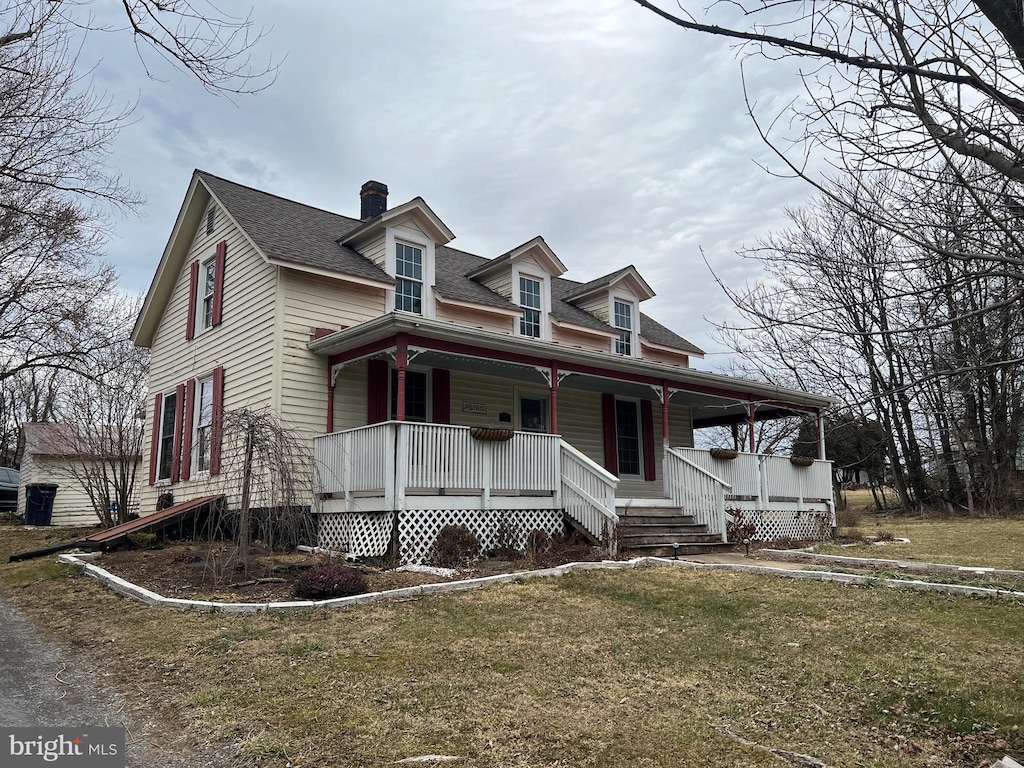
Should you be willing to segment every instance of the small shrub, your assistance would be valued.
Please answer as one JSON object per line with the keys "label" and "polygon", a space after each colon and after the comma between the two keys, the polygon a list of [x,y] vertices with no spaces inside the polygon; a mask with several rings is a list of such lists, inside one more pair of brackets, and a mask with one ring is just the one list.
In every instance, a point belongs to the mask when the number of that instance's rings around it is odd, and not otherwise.
{"label": "small shrub", "polygon": [[430,561],[433,565],[446,568],[456,568],[465,564],[478,556],[481,550],[481,543],[479,539],[465,524],[456,526],[446,525],[440,530],[431,552]]}
{"label": "small shrub", "polygon": [[128,540],[138,549],[143,550],[152,548],[156,539],[156,534],[136,532],[137,533],[129,533],[127,536]]}
{"label": "small shrub", "polygon": [[877,542],[889,542],[894,541],[895,537],[891,532],[887,531],[880,531],[874,535],[873,539]]}
{"label": "small shrub", "polygon": [[526,542],[526,555],[532,560],[536,560],[547,552],[551,547],[551,538],[547,531],[542,529],[534,529],[528,534]]}
{"label": "small shrub", "polygon": [[862,519],[862,512],[860,509],[848,508],[836,511],[836,517],[837,525],[842,528],[858,528]]}
{"label": "small shrub", "polygon": [[739,508],[728,508],[726,511],[727,518],[726,523],[726,532],[727,540],[731,542],[741,542],[745,539],[754,539],[757,530],[757,526],[755,522],[745,519],[745,511]]}
{"label": "small shrub", "polygon": [[521,553],[518,548],[520,535],[518,525],[502,516],[495,533],[495,541],[494,554],[496,558],[504,560],[514,560],[521,558]]}
{"label": "small shrub", "polygon": [[367,592],[368,588],[366,580],[362,573],[350,567],[337,565],[327,565],[307,570],[301,574],[295,583],[294,591],[296,596],[306,599],[327,599],[361,594]]}

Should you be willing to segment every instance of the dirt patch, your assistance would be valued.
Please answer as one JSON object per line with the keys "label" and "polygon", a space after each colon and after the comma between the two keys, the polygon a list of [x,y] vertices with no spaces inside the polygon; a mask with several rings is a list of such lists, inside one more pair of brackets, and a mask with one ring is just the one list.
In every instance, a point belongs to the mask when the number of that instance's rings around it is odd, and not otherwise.
{"label": "dirt patch", "polygon": [[[295,600],[294,587],[299,574],[310,568],[338,561],[325,555],[264,553],[255,555],[247,572],[243,572],[233,558],[231,548],[196,544],[175,544],[152,550],[122,550],[106,553],[92,562],[121,578],[165,597],[223,602],[278,602]],[[483,559],[457,571],[457,576],[448,577],[427,573],[402,571],[391,568],[379,568],[360,563],[346,563],[366,576],[368,591],[373,592],[536,569],[574,560],[601,559],[588,547],[578,547],[556,554],[552,553],[542,558],[505,560]]]}

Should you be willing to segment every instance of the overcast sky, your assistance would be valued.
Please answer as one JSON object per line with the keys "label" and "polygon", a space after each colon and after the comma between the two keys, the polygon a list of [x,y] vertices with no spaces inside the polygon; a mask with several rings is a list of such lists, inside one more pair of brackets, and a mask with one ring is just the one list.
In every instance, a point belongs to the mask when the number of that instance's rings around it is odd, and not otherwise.
{"label": "overcast sky", "polygon": [[[807,199],[806,184],[765,174],[759,164],[781,170],[746,114],[739,60],[724,41],[681,31],[626,0],[402,1],[320,2],[260,2],[252,14],[257,23],[271,29],[256,55],[286,57],[275,85],[255,96],[216,99],[182,74],[161,73],[161,80],[148,80],[126,35],[100,35],[84,53],[103,59],[96,71],[97,84],[120,101],[138,100],[134,123],[122,130],[110,161],[147,201],[140,219],[119,220],[108,251],[128,292],[147,289],[195,168],[344,215],[359,216],[358,187],[370,178],[387,183],[393,205],[421,195],[457,236],[452,246],[490,258],[540,234],[568,268],[566,276],[584,282],[632,262],[658,293],[643,309],[710,353],[720,352],[709,323],[731,317],[731,308],[702,259],[701,248],[720,277],[735,287],[757,276],[756,264],[739,258],[736,249],[785,224],[784,208]],[[763,114],[777,113],[793,97],[798,83],[768,62],[746,62],[747,89]],[[711,353],[697,368],[716,368],[725,358]],[[228,1],[222,7],[244,11],[248,6]]]}

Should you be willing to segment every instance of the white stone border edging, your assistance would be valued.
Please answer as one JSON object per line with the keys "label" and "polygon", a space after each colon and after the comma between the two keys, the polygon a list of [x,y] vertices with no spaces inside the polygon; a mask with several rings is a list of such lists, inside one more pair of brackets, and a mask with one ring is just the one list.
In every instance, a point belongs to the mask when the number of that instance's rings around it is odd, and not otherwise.
{"label": "white stone border edging", "polygon": [[846,556],[822,554],[806,550],[782,550],[764,549],[759,551],[774,559],[792,561],[804,561],[809,563],[847,565],[885,569],[913,571],[926,571],[937,572],[941,575],[958,576],[983,576],[996,579],[1001,578],[1019,579],[1024,578],[1024,571],[1014,570],[1002,570],[989,567],[960,566],[951,564]]}
{"label": "white stone border edging", "polygon": [[757,574],[914,590],[943,592],[958,595],[1017,598],[1024,600],[1024,592],[878,577],[822,571],[791,570],[754,565],[707,563],[651,557],[642,557],[624,561],[576,562],[545,569],[518,572],[451,582],[443,582],[319,601],[302,601],[255,603],[225,603],[164,597],[125,580],[86,561],[92,557],[66,553],[58,556],[58,561],[81,568],[85,573],[122,596],[153,606],[168,607],[183,610],[201,610],[213,612],[242,613],[318,608],[334,608],[392,599],[399,599],[464,591],[497,584],[523,581],[527,579],[566,575],[578,571],[603,570],[629,570],[646,567],[681,567],[744,572]]}

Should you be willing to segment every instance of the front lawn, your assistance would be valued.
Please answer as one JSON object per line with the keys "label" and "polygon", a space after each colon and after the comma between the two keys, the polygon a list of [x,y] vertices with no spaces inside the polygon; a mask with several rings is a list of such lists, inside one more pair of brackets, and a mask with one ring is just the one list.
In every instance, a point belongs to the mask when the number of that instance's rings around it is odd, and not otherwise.
{"label": "front lawn", "polygon": [[729,737],[729,732],[759,745],[814,755],[831,766],[985,766],[1001,754],[1024,755],[1024,658],[1024,604],[839,585],[715,571],[652,569],[630,572],[597,572],[520,583],[450,596],[365,605],[342,610],[265,615],[185,614],[128,603],[81,576],[0,581],[0,589],[53,635],[112,665],[113,677],[150,703],[170,704],[198,738],[238,743],[248,765],[376,766],[423,754],[464,756],[461,766],[780,766],[779,758]]}
{"label": "front lawn", "polygon": [[910,539],[910,544],[888,542],[881,546],[867,544],[854,547],[822,546],[817,550],[826,554],[918,561],[1013,570],[1024,570],[1024,518],[925,518],[870,514],[864,514],[857,528],[840,528],[840,534],[873,537],[886,533],[896,537]]}

